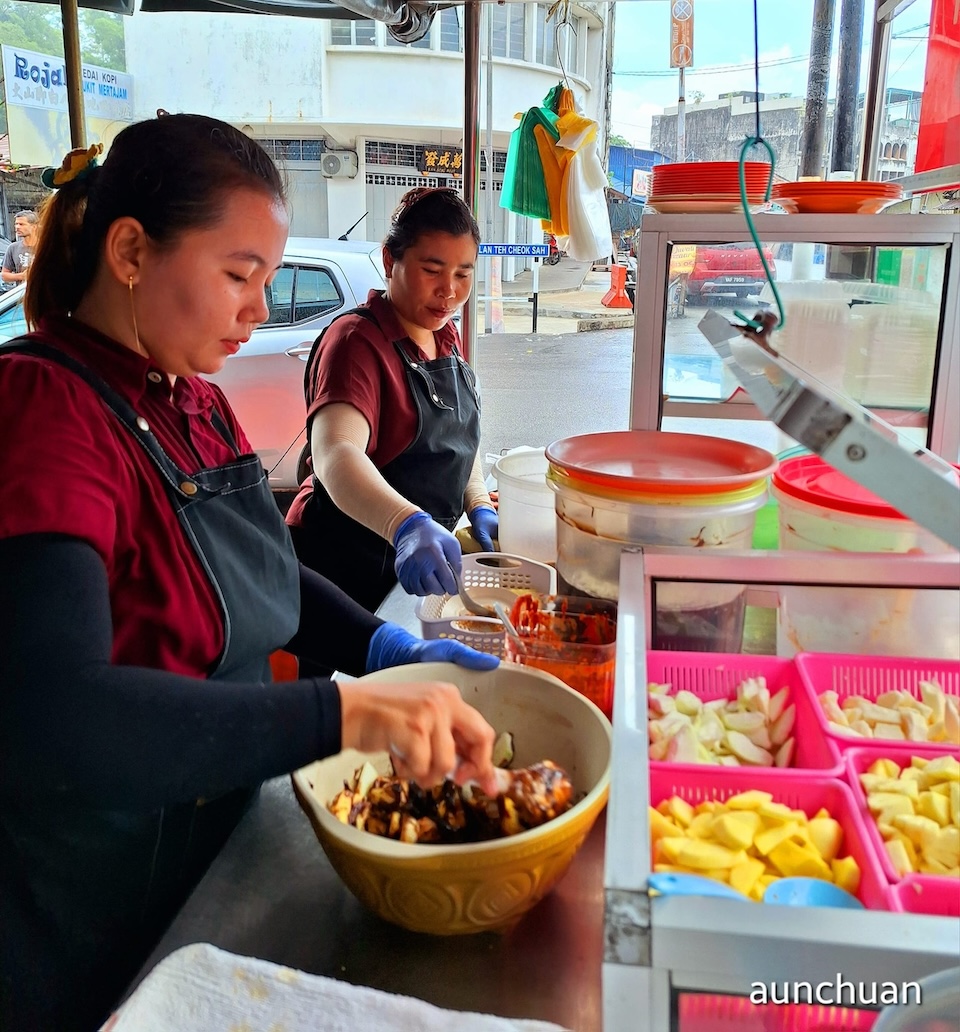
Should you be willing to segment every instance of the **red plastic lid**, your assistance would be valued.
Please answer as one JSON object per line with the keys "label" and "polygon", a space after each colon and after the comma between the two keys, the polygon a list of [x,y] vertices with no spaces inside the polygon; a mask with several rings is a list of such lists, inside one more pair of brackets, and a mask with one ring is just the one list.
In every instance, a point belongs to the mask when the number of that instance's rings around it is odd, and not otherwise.
{"label": "red plastic lid", "polygon": [[550,463],[574,479],[604,488],[626,491],[667,492],[676,494],[722,492],[747,486],[772,473],[777,468],[777,460],[771,453],[758,447],[730,440],[702,435],[637,430],[587,434],[562,439],[551,444],[544,451]]}
{"label": "red plastic lid", "polygon": [[827,508],[876,518],[895,519],[908,519],[887,502],[832,467],[815,454],[784,460],[773,477],[773,485],[785,494],[805,502]]}

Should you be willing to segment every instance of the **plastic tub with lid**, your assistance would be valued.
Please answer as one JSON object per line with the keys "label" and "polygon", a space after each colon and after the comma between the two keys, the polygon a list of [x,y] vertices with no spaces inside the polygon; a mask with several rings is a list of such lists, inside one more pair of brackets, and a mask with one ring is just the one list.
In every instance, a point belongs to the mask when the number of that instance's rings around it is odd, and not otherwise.
{"label": "plastic tub with lid", "polygon": [[[778,620],[778,654],[785,655],[806,651],[960,659],[960,629],[957,622],[958,593],[951,591],[892,589],[790,587],[782,589]],[[778,503],[780,549],[792,550],[892,553],[947,553],[953,551],[946,543],[813,454],[784,460],[772,479],[771,490]]]}
{"label": "plastic tub with lid", "polygon": [[521,447],[510,451],[499,458],[494,465],[492,473],[497,482],[499,497],[499,523],[498,538],[501,550],[546,563],[555,563],[557,554],[556,531],[553,495],[546,480],[547,464],[545,449]]}
{"label": "plastic tub with lid", "polygon": [[[750,549],[756,514],[766,501],[766,478],[777,466],[771,453],[751,445],[702,435],[646,431],[622,431],[575,436],[555,442],[546,449],[547,479],[555,494],[558,586],[561,592],[617,600],[619,593],[619,567],[622,548],[639,545],[702,548]],[[658,586],[654,647],[659,649],[738,652],[741,646],[744,609],[743,590],[739,585],[675,584]]]}

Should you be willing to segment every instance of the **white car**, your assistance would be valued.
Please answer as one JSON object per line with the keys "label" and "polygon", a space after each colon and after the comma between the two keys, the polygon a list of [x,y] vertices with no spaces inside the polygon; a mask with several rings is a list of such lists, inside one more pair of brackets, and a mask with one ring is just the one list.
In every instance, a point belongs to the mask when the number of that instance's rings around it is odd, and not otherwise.
{"label": "white car", "polygon": [[[380,244],[363,241],[344,241],[321,238],[289,238],[282,265],[266,294],[271,315],[237,354],[229,357],[222,371],[209,378],[222,387],[255,451],[260,455],[274,489],[295,490],[305,477],[309,446],[305,436],[304,367],[316,337],[338,315],[365,301],[370,290],[385,288]],[[22,305],[24,287],[20,285],[0,295],[0,343],[27,332]]]}

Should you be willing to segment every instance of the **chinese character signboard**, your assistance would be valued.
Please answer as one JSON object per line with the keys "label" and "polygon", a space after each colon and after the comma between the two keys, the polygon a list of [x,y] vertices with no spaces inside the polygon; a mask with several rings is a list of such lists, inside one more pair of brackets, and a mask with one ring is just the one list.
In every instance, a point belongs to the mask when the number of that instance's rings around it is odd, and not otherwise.
{"label": "chinese character signboard", "polygon": [[694,0],[672,0],[671,7],[670,67],[677,68],[684,68],[691,67],[693,63]]}
{"label": "chinese character signboard", "polygon": [[420,152],[418,163],[419,170],[423,175],[436,174],[443,174],[457,176],[462,175],[462,149],[453,147],[438,147],[424,146]]}
{"label": "chinese character signboard", "polygon": [[[66,86],[66,73],[63,58],[37,53],[4,43],[2,47],[3,91],[6,108],[11,160],[17,164],[33,166],[58,165],[71,146]],[[102,142],[106,149],[120,130],[133,121],[133,77],[127,74],[92,65],[82,64],[83,93],[88,143]]]}
{"label": "chinese character signboard", "polygon": [[638,169],[634,169],[632,173],[631,196],[642,197],[646,197],[649,189],[650,172],[645,170]]}

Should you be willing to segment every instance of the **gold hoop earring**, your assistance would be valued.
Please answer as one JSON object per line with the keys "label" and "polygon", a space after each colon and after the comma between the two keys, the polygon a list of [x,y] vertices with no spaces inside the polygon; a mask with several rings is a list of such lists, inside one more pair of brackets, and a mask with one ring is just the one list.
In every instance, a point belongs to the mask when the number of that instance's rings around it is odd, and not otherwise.
{"label": "gold hoop earring", "polygon": [[138,328],[134,300],[134,279],[132,275],[128,279],[128,283],[130,304],[133,327],[137,350],[145,357],[149,357],[139,338]]}

